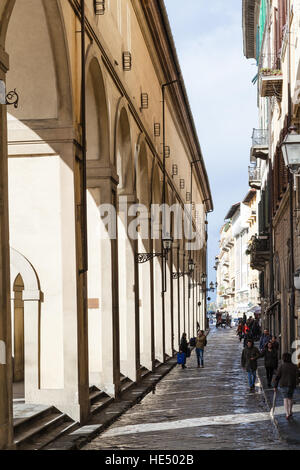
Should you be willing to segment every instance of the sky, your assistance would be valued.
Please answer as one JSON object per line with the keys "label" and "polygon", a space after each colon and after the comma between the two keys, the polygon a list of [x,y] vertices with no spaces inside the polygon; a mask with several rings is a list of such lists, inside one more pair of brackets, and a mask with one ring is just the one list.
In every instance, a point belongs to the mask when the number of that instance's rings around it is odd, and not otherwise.
{"label": "sky", "polygon": [[213,268],[218,250],[218,242],[225,215],[233,204],[243,200],[249,189],[248,176],[252,130],[257,127],[258,117],[256,87],[250,82],[257,72],[254,59],[247,60],[243,54],[242,13],[242,0],[216,0],[209,2],[205,0],[164,0],[167,10],[184,79],[187,90],[210,183],[214,205],[214,212],[208,216],[209,243],[208,248],[208,281],[216,281],[216,273]]}

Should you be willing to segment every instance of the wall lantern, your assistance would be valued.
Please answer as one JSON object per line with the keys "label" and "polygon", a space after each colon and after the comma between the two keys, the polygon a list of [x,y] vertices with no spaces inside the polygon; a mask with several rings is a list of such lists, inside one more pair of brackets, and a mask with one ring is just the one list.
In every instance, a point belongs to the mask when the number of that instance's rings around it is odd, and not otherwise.
{"label": "wall lantern", "polygon": [[193,273],[195,269],[195,264],[191,258],[188,263],[188,269],[190,273]]}
{"label": "wall lantern", "polygon": [[289,134],[285,138],[282,144],[282,149],[285,165],[289,168],[292,173],[299,173],[300,167],[300,134],[297,133],[297,127],[293,126],[289,128]]}
{"label": "wall lantern", "polygon": [[294,274],[294,285],[296,290],[300,290],[300,267]]}
{"label": "wall lantern", "polygon": [[171,250],[173,241],[173,238],[169,235],[171,234],[167,233],[163,236],[162,243],[163,241],[163,248],[166,253],[167,253]]}
{"label": "wall lantern", "polygon": [[206,283],[207,277],[207,276],[204,272],[201,277],[201,279],[202,283]]}

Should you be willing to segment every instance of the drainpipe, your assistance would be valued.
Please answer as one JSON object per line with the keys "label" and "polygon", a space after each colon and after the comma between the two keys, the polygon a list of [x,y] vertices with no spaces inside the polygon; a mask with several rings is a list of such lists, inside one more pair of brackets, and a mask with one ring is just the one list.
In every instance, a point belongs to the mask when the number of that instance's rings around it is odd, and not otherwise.
{"label": "drainpipe", "polygon": [[[295,271],[295,262],[294,255],[295,251],[294,246],[294,208],[293,210],[294,202],[294,179],[293,175],[289,170],[289,191],[290,213],[290,229],[291,251],[291,270],[293,274]],[[287,24],[288,42],[287,46],[288,52],[287,58],[288,62],[288,127],[291,127],[292,113],[291,88],[291,53],[289,36],[290,34],[290,0],[287,0],[287,7],[288,8],[287,15]],[[292,291],[290,299],[290,339],[291,345],[295,338],[295,287],[293,282],[292,284]]]}

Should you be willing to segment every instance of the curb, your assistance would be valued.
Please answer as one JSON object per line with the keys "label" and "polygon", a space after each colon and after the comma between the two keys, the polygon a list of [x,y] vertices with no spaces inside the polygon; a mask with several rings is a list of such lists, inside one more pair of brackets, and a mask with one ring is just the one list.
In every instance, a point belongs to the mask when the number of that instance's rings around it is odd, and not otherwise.
{"label": "curb", "polygon": [[[264,371],[264,366],[258,365],[257,373],[260,383],[261,389],[263,394],[264,400],[268,408],[270,413],[270,417],[278,433],[278,435],[281,441],[287,443],[291,445],[296,445],[300,446],[300,433],[298,429],[297,430],[298,432],[295,438],[291,435],[294,430],[295,433],[295,429],[288,425],[290,423],[280,423],[277,418],[272,412],[273,404],[273,391],[266,390],[264,386],[264,380],[265,376]],[[278,400],[278,395],[276,400]],[[284,429],[286,426],[286,430]]]}

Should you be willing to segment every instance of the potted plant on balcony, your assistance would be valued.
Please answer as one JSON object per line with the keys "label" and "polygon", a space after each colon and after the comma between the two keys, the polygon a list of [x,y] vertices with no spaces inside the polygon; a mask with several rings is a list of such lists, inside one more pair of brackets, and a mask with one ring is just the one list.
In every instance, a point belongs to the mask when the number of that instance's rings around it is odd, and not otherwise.
{"label": "potted plant on balcony", "polygon": [[280,76],[282,75],[282,71],[279,69],[266,68],[262,68],[260,71],[261,75],[266,76]]}

